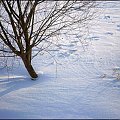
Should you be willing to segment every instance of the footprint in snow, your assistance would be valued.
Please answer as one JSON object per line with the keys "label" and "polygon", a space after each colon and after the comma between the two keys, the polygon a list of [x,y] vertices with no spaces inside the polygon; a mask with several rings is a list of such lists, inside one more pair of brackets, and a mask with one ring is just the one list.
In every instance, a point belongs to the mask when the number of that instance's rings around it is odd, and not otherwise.
{"label": "footprint in snow", "polygon": [[117,25],[117,31],[120,31],[120,25]]}
{"label": "footprint in snow", "polygon": [[69,57],[71,55],[69,53],[65,52],[63,53],[59,53],[58,57],[65,58],[65,57]]}
{"label": "footprint in snow", "polygon": [[72,54],[76,52],[78,50],[69,50],[69,53]]}
{"label": "footprint in snow", "polygon": [[113,35],[113,33],[111,32],[106,32],[105,34],[109,35]]}
{"label": "footprint in snow", "polygon": [[110,19],[110,16],[104,16],[104,19]]}

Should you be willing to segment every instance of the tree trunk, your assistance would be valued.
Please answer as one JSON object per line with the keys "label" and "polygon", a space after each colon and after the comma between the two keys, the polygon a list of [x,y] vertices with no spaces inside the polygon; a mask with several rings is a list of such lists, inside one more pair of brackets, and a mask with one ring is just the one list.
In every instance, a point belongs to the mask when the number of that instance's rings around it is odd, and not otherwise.
{"label": "tree trunk", "polygon": [[28,59],[24,56],[22,56],[22,60],[29,74],[32,78],[37,78],[38,76],[35,71],[31,63],[31,60]]}

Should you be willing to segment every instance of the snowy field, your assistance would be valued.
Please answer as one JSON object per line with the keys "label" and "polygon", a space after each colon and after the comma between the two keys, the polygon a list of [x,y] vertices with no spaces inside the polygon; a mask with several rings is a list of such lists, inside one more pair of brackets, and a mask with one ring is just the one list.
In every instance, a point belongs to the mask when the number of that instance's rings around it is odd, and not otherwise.
{"label": "snowy field", "polygon": [[[69,38],[64,35],[62,41],[58,44],[60,48],[51,48],[50,52],[54,57],[47,53],[43,55],[38,55],[33,61],[33,65],[35,69],[39,75],[39,78],[35,81],[30,80],[30,78],[21,61],[13,59],[13,67],[8,65],[8,68],[4,69],[3,70],[1,65],[0,68],[0,118],[51,118],[89,118],[98,119],[96,118],[120,119],[120,1],[114,1],[108,2],[108,1],[102,3],[100,7],[97,8],[98,16],[93,20],[91,22],[89,26],[89,35],[85,39],[82,46],[79,39]],[[73,39],[66,43],[64,41],[68,39]],[[55,60],[57,61],[57,66],[55,61]]]}

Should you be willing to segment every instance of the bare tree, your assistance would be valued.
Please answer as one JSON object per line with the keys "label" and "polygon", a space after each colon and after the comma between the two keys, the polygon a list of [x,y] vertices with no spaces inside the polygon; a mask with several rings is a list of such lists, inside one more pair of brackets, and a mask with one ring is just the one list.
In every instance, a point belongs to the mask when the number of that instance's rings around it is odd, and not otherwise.
{"label": "bare tree", "polygon": [[75,0],[71,1],[72,0],[64,1],[49,1],[43,0],[39,1],[35,0],[36,1],[27,0],[29,1],[15,0],[12,1],[8,0],[1,0],[0,5],[0,51],[10,53],[14,55],[19,56],[22,60],[28,72],[32,78],[37,78],[38,76],[33,67],[31,63],[32,57],[37,55],[38,54],[34,55],[32,53],[33,48],[38,47],[36,46],[41,46],[39,52],[43,50],[46,47],[43,47],[43,42],[49,42],[47,45],[48,48],[52,42],[53,41],[50,42],[49,39],[54,36],[57,36],[61,31],[77,29],[82,25],[84,25],[87,21],[91,19],[93,15],[93,10],[95,3],[94,1],[88,1],[78,0],[80,1]]}

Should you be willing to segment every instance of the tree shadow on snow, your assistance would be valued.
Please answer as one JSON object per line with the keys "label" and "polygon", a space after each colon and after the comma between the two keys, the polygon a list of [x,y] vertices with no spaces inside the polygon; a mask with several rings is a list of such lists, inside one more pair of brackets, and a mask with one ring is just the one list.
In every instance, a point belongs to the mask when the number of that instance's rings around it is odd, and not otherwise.
{"label": "tree shadow on snow", "polygon": [[7,77],[9,76],[4,76],[2,79],[0,76],[0,86],[5,88],[5,90],[0,90],[0,97],[1,97],[8,94],[12,92],[14,92],[21,89],[32,87],[36,85],[43,84],[45,84],[42,82],[46,82],[52,79],[54,77],[52,77],[48,74],[44,74],[38,73],[38,77],[39,76],[36,80],[31,80],[31,78],[24,76],[14,76],[16,75],[11,76]]}
{"label": "tree shadow on snow", "polygon": [[[9,110],[5,109],[0,109],[0,119],[16,119],[20,118],[18,119],[22,118],[20,119],[25,118],[26,113],[27,114],[30,115],[24,111],[25,112],[15,110],[7,109]],[[18,117],[15,117],[16,116]]]}

